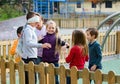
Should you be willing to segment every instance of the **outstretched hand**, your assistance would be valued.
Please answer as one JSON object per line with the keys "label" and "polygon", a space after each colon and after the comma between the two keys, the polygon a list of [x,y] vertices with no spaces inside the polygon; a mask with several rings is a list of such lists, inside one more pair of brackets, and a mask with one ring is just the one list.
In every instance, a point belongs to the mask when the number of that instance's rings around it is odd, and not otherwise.
{"label": "outstretched hand", "polygon": [[69,49],[70,44],[69,46],[69,43],[65,43],[67,49],[68,47]]}

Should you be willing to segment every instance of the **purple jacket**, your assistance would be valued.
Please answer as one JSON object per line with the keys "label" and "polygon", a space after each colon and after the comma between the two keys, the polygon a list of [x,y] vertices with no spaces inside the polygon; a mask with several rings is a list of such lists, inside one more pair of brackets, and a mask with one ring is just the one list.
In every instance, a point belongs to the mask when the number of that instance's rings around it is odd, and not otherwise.
{"label": "purple jacket", "polygon": [[[51,48],[48,49],[44,48],[43,51],[42,61],[45,62],[52,63],[60,61],[59,60],[59,54],[57,53],[56,55],[55,53],[56,39],[56,38],[55,34],[49,34],[47,33],[43,40],[40,42],[45,43],[50,43],[51,44]],[[61,46],[65,45],[65,42],[60,40],[59,38],[58,40],[58,44],[59,42]]]}

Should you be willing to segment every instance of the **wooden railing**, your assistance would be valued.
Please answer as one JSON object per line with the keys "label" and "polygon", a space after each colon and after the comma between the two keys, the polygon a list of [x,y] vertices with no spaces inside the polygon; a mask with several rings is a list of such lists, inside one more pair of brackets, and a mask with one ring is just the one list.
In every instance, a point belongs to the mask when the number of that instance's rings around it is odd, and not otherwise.
{"label": "wooden railing", "polygon": [[[72,67],[71,69],[66,69],[64,65],[62,65],[59,67],[54,67],[54,65],[53,64],[49,64],[47,67],[46,64],[41,63],[38,65],[34,65],[33,62],[29,62],[28,64],[24,64],[22,61],[17,64],[12,60],[8,62],[7,62],[3,59],[1,59],[0,62],[0,67],[1,73],[0,71],[1,77],[0,76],[1,80],[1,84],[7,84],[8,78],[10,79],[9,84],[25,84],[25,73],[23,72],[28,71],[29,77],[29,84],[35,84],[35,82],[34,73],[36,72],[41,75],[40,76],[37,81],[40,81],[37,83],[42,84],[55,84],[55,75],[58,75],[59,77],[60,84],[66,84],[66,77],[69,76],[72,80],[71,79],[71,84],[90,84],[90,79],[95,81],[95,84],[102,84],[103,82],[107,82],[107,84],[120,84],[120,75],[114,75],[116,74],[112,71],[109,71],[108,74],[105,74],[100,71],[101,70],[96,70],[95,72],[91,72],[86,68],[81,71],[77,70],[76,67]],[[19,74],[16,74],[17,73]],[[7,75],[9,76],[6,76]]]}
{"label": "wooden railing", "polygon": [[[117,36],[116,32],[111,32],[107,38],[107,40],[103,49],[103,56],[109,55],[116,54],[116,48]],[[62,38],[71,45],[71,41],[72,43],[71,39],[71,35],[62,35]],[[97,40],[98,40],[99,43],[102,44],[103,39],[105,35],[105,32],[100,32],[100,33]]]}
{"label": "wooden railing", "polygon": [[0,56],[4,58],[5,59],[10,60],[11,57],[9,51],[13,42],[13,40],[8,40],[10,41],[0,41]]}
{"label": "wooden railing", "polygon": [[[58,19],[53,19],[57,24],[60,28],[84,28],[93,27],[97,27],[104,18],[105,20],[105,17],[100,17],[102,18],[98,17],[100,18],[92,17],[94,18],[74,18],[66,19],[62,18]],[[107,23],[107,25],[108,25],[108,24]]]}
{"label": "wooden railing", "polygon": [[[120,48],[119,43],[120,32],[115,33],[117,32],[111,32],[108,37],[103,49],[103,56],[110,55],[118,54],[120,52]],[[11,41],[0,41],[0,56],[2,56],[4,58],[9,60],[9,58],[10,60],[12,56],[10,56],[9,51],[11,46],[13,42],[13,40]],[[71,48],[72,43],[71,39],[71,35],[62,35],[61,38],[70,44],[70,46]],[[100,42],[100,44],[101,44],[105,35],[105,33],[100,33],[98,38],[98,42]],[[60,59],[60,63],[64,63],[65,62],[64,59],[64,55],[65,51],[64,50],[61,52]],[[68,54],[70,47],[67,51]]]}

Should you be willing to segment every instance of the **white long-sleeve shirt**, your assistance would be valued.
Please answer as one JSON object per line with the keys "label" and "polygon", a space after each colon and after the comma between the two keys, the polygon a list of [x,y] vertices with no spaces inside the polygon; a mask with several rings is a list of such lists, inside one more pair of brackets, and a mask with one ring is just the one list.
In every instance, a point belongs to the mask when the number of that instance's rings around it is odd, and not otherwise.
{"label": "white long-sleeve shirt", "polygon": [[23,48],[22,46],[23,53],[22,58],[26,59],[29,58],[37,58],[37,48],[41,47],[43,45],[39,43],[38,44],[37,36],[35,32],[35,28],[31,27],[33,26],[27,25],[25,29],[24,28],[23,39]]}

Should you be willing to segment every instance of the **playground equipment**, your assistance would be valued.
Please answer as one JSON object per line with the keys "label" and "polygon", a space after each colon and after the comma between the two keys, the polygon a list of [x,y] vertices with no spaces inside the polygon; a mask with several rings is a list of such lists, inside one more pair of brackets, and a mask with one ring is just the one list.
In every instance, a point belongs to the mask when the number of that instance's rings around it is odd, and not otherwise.
{"label": "playground equipment", "polygon": [[[115,23],[114,21],[113,24],[110,26],[105,35],[105,38],[104,36],[101,46],[103,51],[103,48],[108,36],[109,36],[109,34],[118,23],[119,21],[120,23],[120,19],[119,17],[116,21],[115,19]],[[98,25],[97,29],[100,30],[100,27],[101,29],[104,24],[105,23],[111,19],[112,18],[116,16],[119,16],[120,14],[120,12],[117,12],[109,16],[101,22],[99,26]]]}
{"label": "playground equipment", "polygon": [[49,16],[58,10],[59,2],[67,1],[65,0],[33,0],[33,2],[34,6],[33,11],[37,12],[41,14],[44,14],[45,16],[45,18],[49,18]]}

